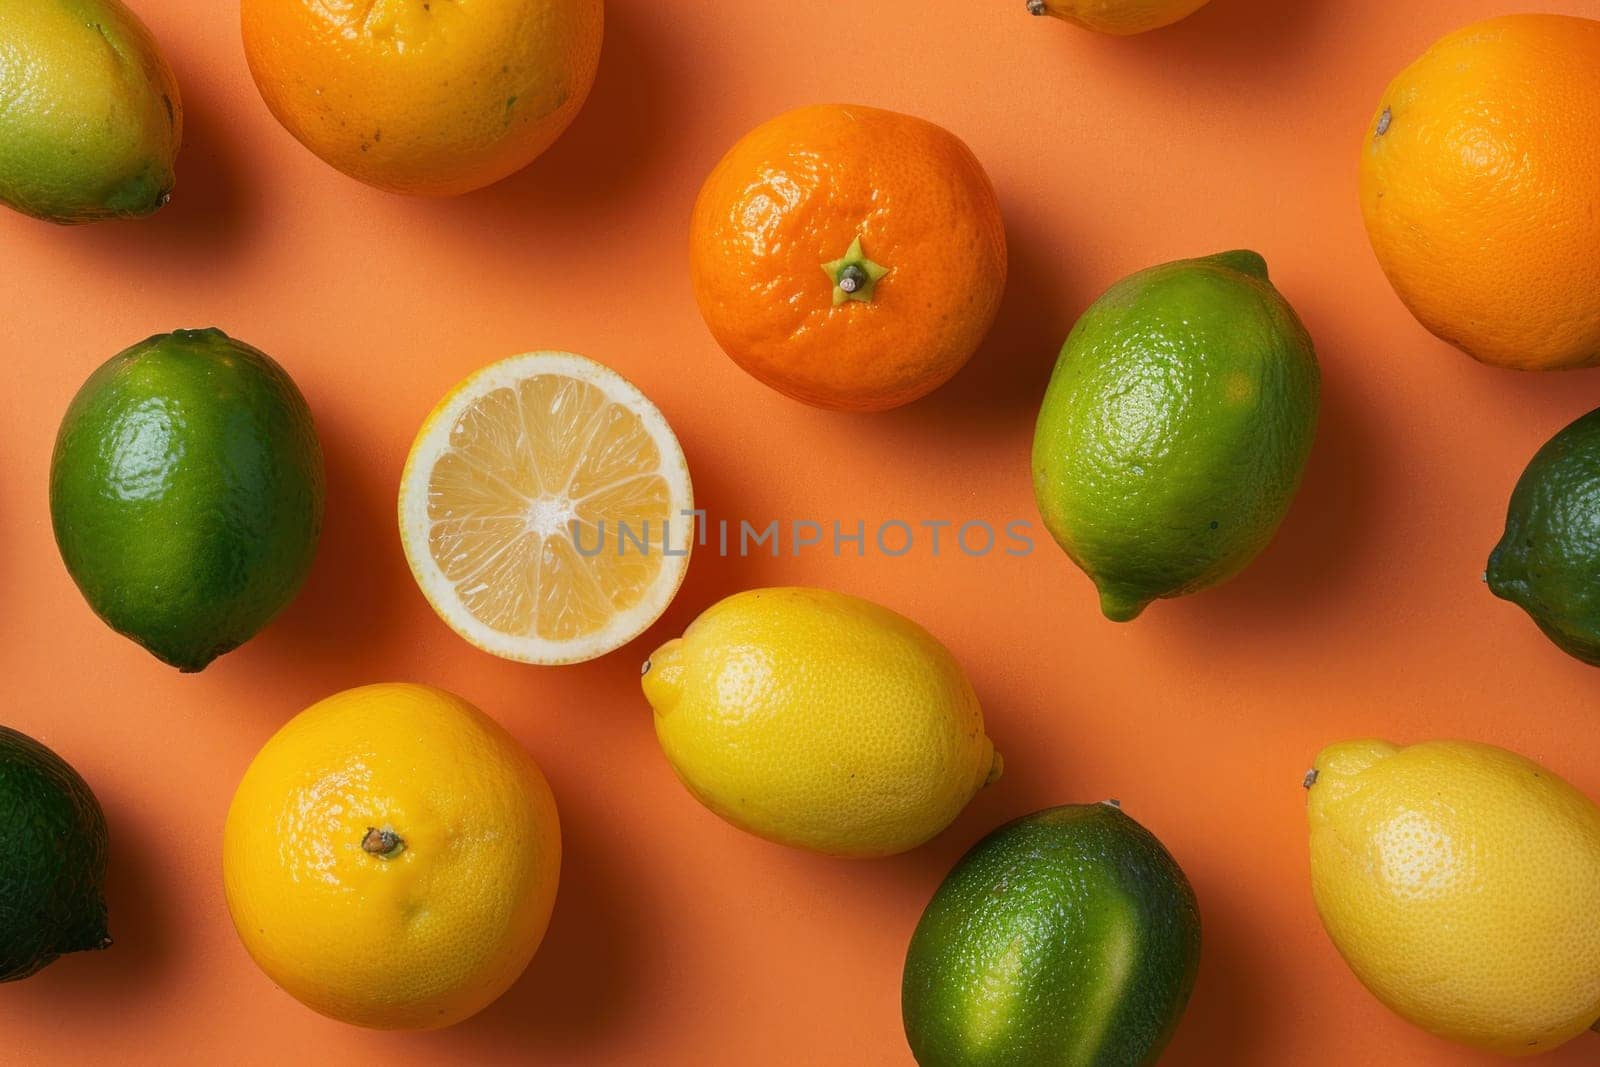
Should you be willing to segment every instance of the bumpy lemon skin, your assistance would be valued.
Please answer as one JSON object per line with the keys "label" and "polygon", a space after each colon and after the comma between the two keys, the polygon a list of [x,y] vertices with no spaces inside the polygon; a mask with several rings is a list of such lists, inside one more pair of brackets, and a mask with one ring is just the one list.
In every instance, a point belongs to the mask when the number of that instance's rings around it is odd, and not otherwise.
{"label": "bumpy lemon skin", "polygon": [[1317,908],[1331,939],[1364,985],[1394,1012],[1442,1037],[1514,1057],[1548,1051],[1582,1033],[1600,1017],[1600,820],[1600,810],[1582,793],[1530,760],[1492,746],[1460,741],[1433,742],[1402,748],[1380,741],[1360,740],[1330,746],[1317,757],[1309,791],[1312,884]]}
{"label": "bumpy lemon skin", "polygon": [[[327,697],[291,720],[262,748],[244,775],[227,816],[223,848],[224,890],[233,922],[246,949],[269,978],[301,1002],[330,1018],[371,1028],[420,1030],[451,1026],[489,1005],[519,977],[543,938],[553,907],[560,871],[560,832],[554,800],[537,764],[503,728],[461,698],[427,686],[383,683]],[[405,844],[387,859],[361,847],[370,829],[393,830]]]}
{"label": "bumpy lemon skin", "polygon": [[950,824],[981,787],[999,776],[1002,763],[984,729],[978,698],[954,657],[921,626],[889,610],[856,597],[819,589],[775,588],[737,593],[706,610],[683,634],[652,653],[641,680],[662,749],[682,782],[704,805],[737,827],[779,843],[839,856],[876,857],[907,851],[931,838]]}

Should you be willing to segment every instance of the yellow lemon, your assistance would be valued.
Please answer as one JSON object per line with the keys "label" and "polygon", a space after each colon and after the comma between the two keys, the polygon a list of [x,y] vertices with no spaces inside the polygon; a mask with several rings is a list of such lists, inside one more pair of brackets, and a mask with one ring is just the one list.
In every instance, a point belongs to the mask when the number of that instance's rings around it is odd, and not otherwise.
{"label": "yellow lemon", "polygon": [[1210,0],[1027,0],[1028,11],[1035,15],[1050,15],[1096,31],[1116,35],[1133,35],[1166,26],[1181,20],[1203,7]]}
{"label": "yellow lemon", "polygon": [[1331,939],[1364,985],[1393,1011],[1440,1036],[1510,1056],[1550,1050],[1588,1029],[1600,1013],[1600,807],[1540,765],[1497,747],[1445,740],[1402,748],[1365,739],[1324,749],[1308,777],[1311,867],[1316,905]]}
{"label": "yellow lemon", "polygon": [[561,851],[556,805],[538,766],[508,733],[476,708],[451,694],[419,685],[383,684],[350,690],[322,700],[294,718],[266,743],[243,777],[227,816],[223,848],[224,884],[229,911],[245,948],[271,980],[312,1009],[343,1022],[384,1029],[431,1029],[457,1023],[493,1002],[523,971],[544,936],[556,895]]}
{"label": "yellow lemon", "polygon": [[441,618],[473,645],[504,658],[539,664],[573,663],[598,657],[637,637],[663,613],[684,579],[694,530],[692,486],[681,448],[662,414],[637,388],[608,367],[571,353],[535,352],[500,361],[469,376],[442,400],[423,424],[404,469],[399,499],[399,523],[406,556],[420,588]]}
{"label": "yellow lemon", "polygon": [[656,651],[644,666],[642,682],[663,751],[688,789],[715,813],[744,830],[777,842],[837,855],[878,856],[906,851],[941,832],[981,787],[999,776],[1002,761],[984,731],[981,708],[969,682],[950,652],[919,625],[878,605],[839,593],[801,587],[741,592],[707,609],[685,632]]}

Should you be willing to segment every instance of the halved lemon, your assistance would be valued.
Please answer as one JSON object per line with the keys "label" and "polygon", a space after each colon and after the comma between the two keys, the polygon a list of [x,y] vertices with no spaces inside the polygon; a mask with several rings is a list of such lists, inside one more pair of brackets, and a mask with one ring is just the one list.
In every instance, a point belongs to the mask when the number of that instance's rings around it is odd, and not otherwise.
{"label": "halved lemon", "polygon": [[412,573],[436,612],[469,643],[504,658],[542,665],[581,662],[614,650],[641,634],[667,607],[684,578],[695,527],[691,481],[679,443],[659,410],[627,379],[591,359],[564,352],[533,352],[494,363],[463,380],[439,403],[420,429],[402,476],[399,503],[401,537]]}

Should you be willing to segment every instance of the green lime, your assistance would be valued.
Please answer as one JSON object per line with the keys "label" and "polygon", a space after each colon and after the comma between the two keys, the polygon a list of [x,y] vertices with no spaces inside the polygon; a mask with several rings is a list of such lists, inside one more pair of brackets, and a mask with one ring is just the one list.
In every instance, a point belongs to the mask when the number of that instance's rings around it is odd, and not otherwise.
{"label": "green lime", "polygon": [[90,605],[110,626],[140,643],[160,659],[185,671],[195,671],[249,639],[294,598],[308,573],[317,544],[323,509],[323,457],[306,401],[286,372],[266,355],[213,329],[158,335],[122,352],[95,371],[73,399],[59,429],[51,469],[51,507],[55,536],[67,568]]}
{"label": "green lime", "polygon": [[174,166],[181,138],[182,112],[177,85],[149,30],[120,0],[33,0],[0,4],[0,203],[52,222],[73,223],[150,214],[167,202],[174,184]]}
{"label": "green lime", "polygon": [[938,889],[915,930],[907,956],[902,987],[903,1018],[909,1045],[921,1067],[978,1067],[1043,1064],[1065,1067],[1132,1067],[1154,1063],[1175,1029],[1194,986],[1200,951],[1200,920],[1193,892],[1182,870],[1158,840],[1112,802],[1053,808],[1024,817],[991,833],[966,854]]}
{"label": "green lime", "polygon": [[1490,555],[1486,577],[1491,592],[1522,607],[1552,641],[1573,657],[1600,666],[1600,413],[1598,409],[1568,425],[1538,451],[1522,474],[1511,496],[1504,534]]}
{"label": "green lime", "polygon": [[100,805],[83,779],[55,753],[38,742],[12,729],[0,727],[0,853],[5,856],[0,872],[0,982],[26,978],[65,953],[106,948],[110,945],[102,887],[107,863],[107,829]]}
{"label": "green lime", "polygon": [[1254,252],[1237,251],[1150,268],[1118,282],[1085,312],[1064,344],[1040,412],[1033,448],[1034,491],[1046,526],[1060,545],[1097,585],[1103,613],[1115,621],[1132,620],[1154,599],[1184,595],[1224,581],[1242,570],[1270,541],[1297,489],[1313,439],[1318,408],[1319,372],[1311,340],[1293,310],[1268,280],[1265,262]]}

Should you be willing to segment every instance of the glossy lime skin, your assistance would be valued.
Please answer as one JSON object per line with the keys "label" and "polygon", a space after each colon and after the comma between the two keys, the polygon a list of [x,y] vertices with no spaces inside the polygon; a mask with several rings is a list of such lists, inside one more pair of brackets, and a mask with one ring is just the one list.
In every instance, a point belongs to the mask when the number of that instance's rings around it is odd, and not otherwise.
{"label": "glossy lime skin", "polygon": [[51,469],[51,507],[55,536],[66,566],[90,605],[108,624],[182,671],[196,671],[251,638],[295,597],[311,566],[322,522],[324,481],[322,453],[306,400],[284,370],[263,353],[214,329],[161,334],[123,351],[94,372],[72,401],[59,429]]}
{"label": "glossy lime skin", "polygon": [[1175,1029],[1194,987],[1201,947],[1200,918],[1194,894],[1182,870],[1156,838],[1112,803],[1056,807],[1027,816],[996,830],[967,853],[938,889],[913,934],[904,971],[902,993],[903,1022],[911,1049],[921,1067],[1011,1067],[1025,1064],[1058,1067],[1133,1067],[1154,1063]]}
{"label": "glossy lime skin", "polygon": [[76,772],[50,749],[13,729],[0,728],[0,875],[0,982],[26,978],[65,953],[109,947],[107,909],[101,890],[107,866],[107,829],[102,811],[90,788]]}
{"label": "glossy lime skin", "polygon": [[0,7],[0,201],[26,214],[61,224],[147,215],[166,203],[175,184],[174,168],[182,133],[182,109],[177,84],[147,27],[119,0],[11,0]]}
{"label": "glossy lime skin", "polygon": [[1491,592],[1522,607],[1551,640],[1572,656],[1592,665],[1600,665],[1600,413],[1598,409],[1567,426],[1536,453],[1517,483],[1510,500],[1504,534],[1490,556],[1485,576]]}
{"label": "glossy lime skin", "polygon": [[1032,451],[1036,503],[1052,536],[1098,586],[1103,614],[1116,621],[1133,620],[1154,599],[1184,595],[1224,581],[1242,570],[1271,540],[1298,487],[1313,440],[1319,404],[1320,376],[1312,341],[1294,311],[1268,280],[1265,262],[1254,252],[1238,251],[1150,268],[1116,283],[1083,314],[1062,349],[1039,415]]}

